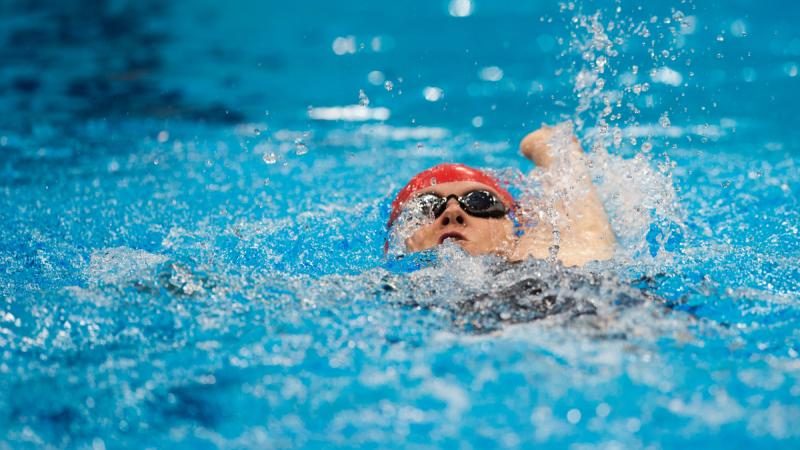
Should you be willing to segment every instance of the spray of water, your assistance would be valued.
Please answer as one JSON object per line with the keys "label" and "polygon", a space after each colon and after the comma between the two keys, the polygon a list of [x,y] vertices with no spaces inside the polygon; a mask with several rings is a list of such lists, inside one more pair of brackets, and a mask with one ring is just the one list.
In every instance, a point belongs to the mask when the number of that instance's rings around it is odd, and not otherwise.
{"label": "spray of water", "polygon": [[[683,35],[692,24],[685,14],[675,8],[647,17],[640,6],[627,11],[620,5],[612,11],[584,12],[582,4],[561,3],[562,13],[570,38],[559,40],[563,47],[560,57],[564,69],[562,73],[573,86],[573,98],[564,101],[575,105],[573,114],[564,118],[575,127],[562,126],[551,144],[556,150],[556,161],[566,161],[552,171],[556,198],[568,191],[583,195],[557,181],[575,179],[576,171],[563,156],[572,132],[579,136],[588,152],[588,158],[579,164],[587,168],[608,213],[619,244],[615,260],[620,265],[651,274],[664,271],[674,264],[675,241],[679,241],[685,229],[686,218],[672,181],[671,171],[674,166],[663,148],[654,151],[654,145],[668,145],[660,139],[670,127],[669,111],[680,108],[680,74],[672,68],[681,64],[690,65],[689,50],[685,49]],[[566,226],[556,218],[555,227]],[[647,121],[654,117],[660,117],[657,123]],[[668,98],[674,95],[677,100],[672,103]],[[555,199],[545,197],[548,205]],[[650,84],[659,84],[658,90]]]}

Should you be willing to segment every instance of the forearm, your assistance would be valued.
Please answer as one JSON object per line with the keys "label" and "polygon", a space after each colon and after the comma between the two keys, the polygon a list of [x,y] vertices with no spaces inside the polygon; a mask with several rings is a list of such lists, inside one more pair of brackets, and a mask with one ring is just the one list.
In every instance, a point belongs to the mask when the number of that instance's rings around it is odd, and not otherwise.
{"label": "forearm", "polygon": [[579,265],[592,260],[610,258],[613,254],[616,240],[601,201],[592,182],[585,156],[578,142],[568,127],[545,127],[530,134],[523,140],[520,147],[522,154],[532,160],[538,167],[532,174],[540,181],[545,193],[540,205],[535,208],[539,223],[534,227],[527,229],[519,244],[518,255],[539,257],[549,256],[557,245],[557,258],[567,265]]}

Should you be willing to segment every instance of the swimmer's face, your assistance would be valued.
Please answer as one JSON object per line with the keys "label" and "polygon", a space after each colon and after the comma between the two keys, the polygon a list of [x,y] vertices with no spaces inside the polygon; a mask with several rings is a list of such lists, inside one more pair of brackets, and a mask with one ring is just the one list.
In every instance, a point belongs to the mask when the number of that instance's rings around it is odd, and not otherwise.
{"label": "swimmer's face", "polygon": [[[416,252],[436,247],[448,239],[452,240],[463,248],[471,255],[491,254],[510,255],[515,242],[514,225],[507,215],[500,218],[483,218],[470,215],[463,210],[455,199],[450,198],[443,213],[431,222],[421,225],[405,242],[408,251]],[[490,192],[498,199],[503,198],[490,187],[481,183],[469,181],[441,183],[414,193],[415,198],[426,193],[433,193],[443,197],[450,195],[462,196],[470,191],[481,190]]]}

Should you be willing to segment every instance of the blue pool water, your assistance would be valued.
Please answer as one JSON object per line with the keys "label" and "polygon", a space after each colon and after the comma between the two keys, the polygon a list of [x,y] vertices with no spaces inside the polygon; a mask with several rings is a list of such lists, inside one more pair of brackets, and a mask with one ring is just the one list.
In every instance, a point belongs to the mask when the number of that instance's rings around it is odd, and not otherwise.
{"label": "blue pool water", "polygon": [[[800,237],[798,233],[800,86],[800,8],[791,2],[701,1],[648,2],[610,1],[550,3],[474,0],[390,2],[258,2],[253,0],[156,2],[72,1],[53,2],[0,2],[0,355],[0,448],[436,448],[564,448],[796,448],[800,443]],[[493,169],[517,194],[537,190],[524,176],[534,167],[516,152],[518,140],[541,124],[570,120],[592,157],[592,172],[621,245],[614,259],[574,274],[538,261],[510,269],[492,258],[469,258],[447,244],[433,254],[396,259],[383,254],[391,195],[419,170],[447,160]],[[509,324],[495,319],[514,313],[503,294],[517,279],[541,279],[591,305],[595,314]],[[492,317],[465,315],[458,302],[477,295],[496,299]],[[599,274],[595,285],[571,283],[588,272]]]}

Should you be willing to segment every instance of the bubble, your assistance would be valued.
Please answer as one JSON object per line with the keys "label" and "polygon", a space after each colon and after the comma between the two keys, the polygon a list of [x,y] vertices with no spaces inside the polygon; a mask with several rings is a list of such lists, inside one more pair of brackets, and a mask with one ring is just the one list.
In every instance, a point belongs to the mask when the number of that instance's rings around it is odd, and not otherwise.
{"label": "bubble", "polygon": [[394,86],[392,82],[392,81],[387,80],[384,84],[384,89],[385,87],[386,91],[390,92],[392,91]]}
{"label": "bubble", "polygon": [[716,36],[716,41],[719,42],[724,42],[725,39],[723,35],[721,34],[720,34]]}
{"label": "bubble", "polygon": [[169,132],[165,130],[163,130],[158,133],[157,137],[157,141],[160,143],[164,143],[168,141],[169,139]]}
{"label": "bubble", "polygon": [[472,119],[471,123],[473,127],[478,128],[482,127],[484,123],[484,120],[482,116],[476,116]]}

